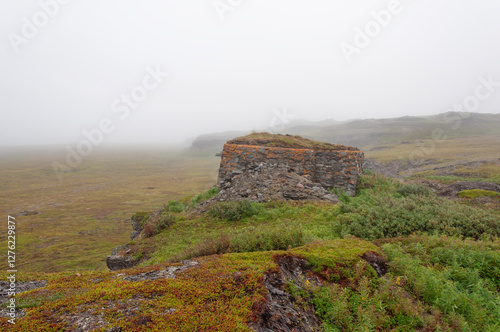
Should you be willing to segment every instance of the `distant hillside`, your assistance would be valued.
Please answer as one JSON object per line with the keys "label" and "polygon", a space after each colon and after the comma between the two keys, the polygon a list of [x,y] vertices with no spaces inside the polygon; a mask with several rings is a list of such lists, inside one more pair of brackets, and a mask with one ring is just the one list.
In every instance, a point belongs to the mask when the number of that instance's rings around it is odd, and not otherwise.
{"label": "distant hillside", "polygon": [[[388,148],[386,145],[403,144],[408,144],[418,140],[428,140],[438,138],[452,139],[479,136],[498,135],[500,131],[500,114],[460,113],[450,112],[437,115],[417,117],[410,116],[388,119],[370,119],[354,120],[346,122],[337,122],[330,120],[315,122],[303,122],[295,121],[279,132],[283,134],[298,135],[320,141],[353,146],[373,151]],[[235,137],[248,134],[244,132],[226,132],[213,134],[201,135],[193,141],[192,146],[198,148],[220,150],[225,142]]]}
{"label": "distant hillside", "polygon": [[454,138],[496,134],[500,133],[500,114],[456,113],[445,113],[434,116],[418,117],[408,116],[390,119],[373,119],[355,120],[345,123],[323,127],[309,126],[292,127],[287,129],[287,133],[313,137],[318,140],[362,147],[363,148],[392,143],[407,143],[417,140],[433,139],[433,135],[440,134],[449,138]]}
{"label": "distant hillside", "polygon": [[[367,165],[368,169],[379,171],[387,175],[409,175],[422,172],[445,175],[453,173],[457,168],[490,164],[498,165],[500,153],[500,114],[459,113],[450,112],[432,116],[415,117],[411,116],[389,119],[372,119],[354,120],[340,123],[330,120],[322,122],[293,121],[287,128],[280,131],[284,134],[297,135],[319,141],[358,147],[365,152],[365,157],[376,162]],[[215,153],[221,151],[224,143],[235,137],[243,134],[239,132],[227,132],[225,133],[199,136],[193,143],[193,147],[208,153]]]}

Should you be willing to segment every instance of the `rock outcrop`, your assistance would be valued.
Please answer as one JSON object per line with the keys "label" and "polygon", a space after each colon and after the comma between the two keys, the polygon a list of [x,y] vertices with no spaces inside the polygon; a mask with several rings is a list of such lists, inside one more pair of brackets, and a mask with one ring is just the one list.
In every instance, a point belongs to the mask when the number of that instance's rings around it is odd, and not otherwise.
{"label": "rock outcrop", "polygon": [[261,163],[261,164],[249,167],[243,172],[235,176],[228,181],[224,181],[219,184],[220,191],[218,195],[209,200],[202,203],[196,209],[203,212],[207,207],[216,202],[231,201],[237,201],[242,199],[246,199],[253,202],[260,202],[294,200],[301,201],[324,201],[336,204],[340,202],[334,194],[323,188],[320,184],[312,182],[307,176],[302,176],[296,173],[294,169],[284,164],[273,164]]}
{"label": "rock outcrop", "polygon": [[110,255],[112,256],[107,256],[106,261],[107,267],[112,271],[113,271],[130,268],[136,265],[138,261],[134,256],[118,255]]}
{"label": "rock outcrop", "polygon": [[[328,189],[338,188],[354,196],[358,177],[362,172],[364,153],[356,148],[347,146],[317,142],[301,138],[300,141],[305,147],[295,144],[286,144],[288,136],[264,134],[267,140],[248,141],[247,137],[234,139],[225,144],[221,156],[221,162],[219,170],[218,183],[230,182],[236,176],[263,163],[270,164],[285,164],[300,175],[306,175],[313,181]],[[265,144],[267,146],[250,145],[249,144]],[[273,144],[277,146],[268,146]]]}

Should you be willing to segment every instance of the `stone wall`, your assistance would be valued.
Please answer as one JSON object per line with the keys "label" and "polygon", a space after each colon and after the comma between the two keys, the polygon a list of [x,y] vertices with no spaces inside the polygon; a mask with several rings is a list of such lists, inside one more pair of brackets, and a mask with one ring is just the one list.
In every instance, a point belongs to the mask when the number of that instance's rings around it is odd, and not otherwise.
{"label": "stone wall", "polygon": [[232,177],[242,173],[247,169],[255,167],[262,163],[273,164],[279,165],[283,164],[293,169],[296,173],[307,176],[314,182],[320,183],[324,188],[338,188],[343,189],[349,194],[354,195],[358,177],[362,170],[364,155],[362,151],[356,150],[299,149],[245,145],[225,144],[222,152],[220,165],[218,183],[231,181]]}

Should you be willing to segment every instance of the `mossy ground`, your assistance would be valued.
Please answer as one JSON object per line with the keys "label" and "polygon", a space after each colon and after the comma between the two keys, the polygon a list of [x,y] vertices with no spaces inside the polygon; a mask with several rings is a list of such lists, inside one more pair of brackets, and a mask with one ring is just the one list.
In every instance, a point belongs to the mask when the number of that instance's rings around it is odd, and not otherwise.
{"label": "mossy ground", "polygon": [[[113,326],[119,326],[125,331],[251,331],[247,325],[252,319],[252,309],[265,299],[266,292],[262,285],[264,272],[278,269],[273,257],[284,255],[297,255],[310,259],[315,267],[321,270],[342,265],[346,270],[351,269],[359,261],[362,254],[368,250],[379,250],[372,244],[356,239],[317,243],[288,252],[284,251],[272,251],[211,256],[200,259],[201,265],[192,268],[172,279],[133,282],[122,280],[125,276],[163,269],[170,264],[162,264],[110,273],[91,271],[85,272],[80,276],[67,273],[61,273],[42,275],[49,282],[46,288],[23,293],[16,298],[19,307],[27,311],[27,318],[19,319],[16,325],[9,325],[6,319],[0,319],[0,326],[11,331],[57,331],[65,329],[75,329],[79,327],[77,321],[70,319],[75,315],[91,312],[95,316],[101,317],[96,323],[96,331],[103,331]],[[25,274],[21,277],[25,279],[39,278],[39,274]]]}
{"label": "mossy ground", "polygon": [[315,149],[338,150],[352,150],[357,149],[352,147],[342,145],[316,141],[296,135],[290,135],[272,134],[265,132],[253,133],[249,135],[233,139],[227,142],[230,144],[245,145],[255,145],[269,147],[293,148],[300,149]]}
{"label": "mossy ground", "polygon": [[500,200],[500,193],[491,191],[476,189],[472,189],[474,190],[464,190],[459,192],[458,195],[461,198],[467,198],[472,199],[480,197],[491,197],[497,200]]}

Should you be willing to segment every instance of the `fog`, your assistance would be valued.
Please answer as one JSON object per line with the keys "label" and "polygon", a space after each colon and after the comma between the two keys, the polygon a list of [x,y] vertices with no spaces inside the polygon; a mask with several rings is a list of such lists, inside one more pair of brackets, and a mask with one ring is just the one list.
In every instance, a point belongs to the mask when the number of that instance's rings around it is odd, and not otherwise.
{"label": "fog", "polygon": [[2,125],[0,145],[67,144],[91,137],[97,145],[138,142],[180,144],[203,133],[236,130],[261,130],[280,122],[296,119],[318,120],[331,119],[340,121],[357,118],[383,118],[410,115],[433,115],[453,109],[489,113],[500,113],[500,2],[491,0],[389,1],[318,0],[314,1],[282,0],[162,0],[108,0],[42,0],[38,1],[1,1],[0,6],[0,31],[3,37],[0,47],[0,105]]}

